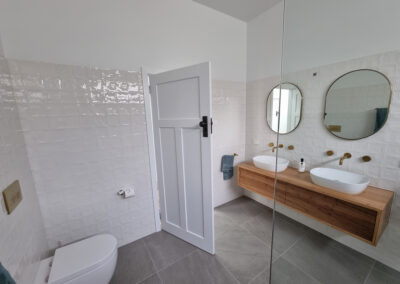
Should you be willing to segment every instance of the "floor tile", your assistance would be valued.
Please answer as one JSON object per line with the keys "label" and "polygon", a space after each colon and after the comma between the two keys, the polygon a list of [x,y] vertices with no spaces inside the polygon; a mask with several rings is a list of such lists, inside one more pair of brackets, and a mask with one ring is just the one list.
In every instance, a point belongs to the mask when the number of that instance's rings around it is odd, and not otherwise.
{"label": "floor tile", "polygon": [[293,283],[300,284],[319,284],[320,282],[314,279],[289,262],[285,259],[281,257],[277,261],[273,263],[272,267],[271,284],[295,284]]}
{"label": "floor tile", "polygon": [[216,240],[216,256],[231,273],[242,283],[247,283],[250,281],[269,266],[270,248],[250,233],[244,229],[237,226],[235,228],[227,230],[222,237]]}
{"label": "floor tile", "polygon": [[395,278],[391,275],[374,268],[371,272],[365,284],[400,284],[400,279],[399,277]]}
{"label": "floor tile", "polygon": [[[274,249],[279,256],[282,253],[292,246],[296,241],[305,236],[308,231],[306,227],[301,224],[294,221],[289,220],[288,218],[278,214],[275,221],[274,240]],[[249,221],[241,225],[264,242],[266,245],[271,246],[272,236],[272,211],[270,212],[267,211],[254,217]]]}
{"label": "floor tile", "polygon": [[270,269],[269,265],[265,270],[254,279],[250,282],[248,283],[251,284],[264,284],[268,283],[269,279]]}
{"label": "floor tile", "polygon": [[178,284],[176,283],[185,284],[201,284],[206,283],[235,284],[239,283],[233,277],[221,264],[215,257],[205,252],[198,250],[186,257],[163,270],[159,272],[162,283],[169,284]]}
{"label": "floor tile", "polygon": [[264,206],[246,197],[241,197],[230,202],[215,209],[221,216],[228,217],[233,223],[238,224],[242,224],[252,218],[269,209]]}
{"label": "floor tile", "polygon": [[273,240],[274,240],[273,244],[274,250],[279,253],[283,253],[293,245],[300,239],[306,236],[310,229],[299,223],[284,216],[278,213],[275,220],[275,226]]}
{"label": "floor tile", "polygon": [[252,218],[241,226],[245,228],[264,242],[265,244],[269,245],[271,244],[272,236],[272,211],[266,211]]}
{"label": "floor tile", "polygon": [[161,284],[162,282],[158,274],[154,274],[148,278],[147,278],[143,281],[139,283],[141,284]]}
{"label": "floor tile", "polygon": [[146,245],[149,250],[152,261],[153,260],[156,270],[158,271],[167,266],[172,264],[197,249],[197,248],[190,244],[168,233],[161,231],[144,238]]}
{"label": "floor tile", "polygon": [[400,280],[400,271],[395,270],[377,261],[374,266],[374,269],[378,270],[384,273],[389,275],[389,276],[393,278],[398,279]]}
{"label": "floor tile", "polygon": [[218,211],[215,211],[214,217],[214,221],[215,227],[214,225],[215,239],[216,239],[220,238],[225,232],[235,226],[233,222],[226,216]]}
{"label": "floor tile", "polygon": [[285,253],[284,257],[309,275],[323,283],[330,284],[335,284],[339,283],[344,284],[348,283],[351,284],[363,283],[374,262],[371,258],[346,247],[333,240],[326,237],[319,233],[313,232],[297,242],[289,251]]}
{"label": "floor tile", "polygon": [[155,268],[151,259],[148,251],[143,240],[137,241],[119,248],[118,251],[118,257],[116,269],[113,277],[111,281],[111,284],[137,283],[153,274],[155,272]]}

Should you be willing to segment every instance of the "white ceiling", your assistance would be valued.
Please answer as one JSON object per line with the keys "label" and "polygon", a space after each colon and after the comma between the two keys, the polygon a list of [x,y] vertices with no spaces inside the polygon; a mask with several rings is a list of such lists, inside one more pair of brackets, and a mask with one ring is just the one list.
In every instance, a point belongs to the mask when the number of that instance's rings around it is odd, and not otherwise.
{"label": "white ceiling", "polygon": [[282,0],[192,0],[194,1],[234,17],[246,22],[250,21],[256,17]]}

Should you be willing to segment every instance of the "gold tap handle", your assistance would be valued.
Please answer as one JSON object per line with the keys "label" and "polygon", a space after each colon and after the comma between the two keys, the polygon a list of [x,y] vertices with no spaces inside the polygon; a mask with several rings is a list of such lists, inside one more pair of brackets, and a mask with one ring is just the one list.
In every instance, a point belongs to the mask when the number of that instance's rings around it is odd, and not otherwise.
{"label": "gold tap handle", "polygon": [[348,152],[344,154],[344,157],[348,159],[350,159],[352,157],[351,153],[348,153]]}
{"label": "gold tap handle", "polygon": [[267,145],[270,147],[274,147],[274,144],[275,143],[271,142]]}

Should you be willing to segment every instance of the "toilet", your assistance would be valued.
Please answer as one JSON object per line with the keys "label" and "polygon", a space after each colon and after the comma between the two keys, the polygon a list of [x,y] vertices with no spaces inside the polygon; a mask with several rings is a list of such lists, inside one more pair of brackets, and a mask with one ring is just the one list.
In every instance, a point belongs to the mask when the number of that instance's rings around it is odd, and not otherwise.
{"label": "toilet", "polygon": [[117,251],[117,241],[114,236],[107,234],[100,234],[68,245],[60,248],[56,249],[54,256],[41,260],[34,284],[42,284],[46,283],[51,284],[108,284],[112,278],[116,265],[118,252]]}

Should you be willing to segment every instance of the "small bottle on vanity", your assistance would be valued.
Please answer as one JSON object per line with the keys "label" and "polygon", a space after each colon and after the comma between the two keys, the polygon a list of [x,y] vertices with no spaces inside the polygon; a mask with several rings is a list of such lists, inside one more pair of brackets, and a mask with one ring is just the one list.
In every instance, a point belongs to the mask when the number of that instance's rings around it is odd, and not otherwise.
{"label": "small bottle on vanity", "polygon": [[298,166],[298,171],[301,172],[305,172],[305,168],[306,168],[304,160],[304,158],[301,158],[299,163]]}

